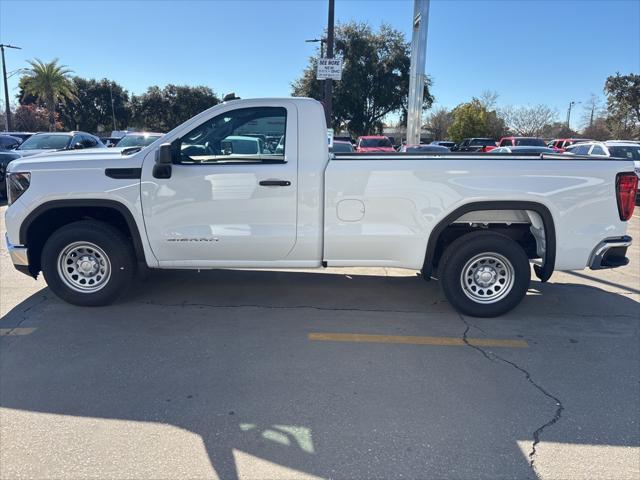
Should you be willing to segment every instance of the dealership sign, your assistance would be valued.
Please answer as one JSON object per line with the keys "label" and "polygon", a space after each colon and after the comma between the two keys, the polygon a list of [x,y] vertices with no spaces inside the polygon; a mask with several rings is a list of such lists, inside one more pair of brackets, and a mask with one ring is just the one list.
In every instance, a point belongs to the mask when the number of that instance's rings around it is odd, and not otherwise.
{"label": "dealership sign", "polygon": [[342,58],[319,58],[317,64],[317,79],[320,80],[330,79],[333,80],[341,80],[342,70]]}

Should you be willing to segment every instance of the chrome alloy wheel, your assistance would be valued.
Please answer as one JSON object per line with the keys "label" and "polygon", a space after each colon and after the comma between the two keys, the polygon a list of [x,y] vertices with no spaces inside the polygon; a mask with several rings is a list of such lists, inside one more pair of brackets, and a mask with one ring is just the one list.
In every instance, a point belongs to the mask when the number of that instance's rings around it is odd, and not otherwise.
{"label": "chrome alloy wheel", "polygon": [[460,280],[463,291],[468,298],[477,303],[485,304],[489,304],[497,302],[507,296],[513,287],[515,275],[513,266],[509,260],[500,254],[487,252],[475,256],[468,261],[464,266],[462,270]]}
{"label": "chrome alloy wheel", "polygon": [[81,293],[92,293],[101,290],[107,283],[111,275],[111,266],[109,258],[101,248],[94,244],[82,241],[72,243],[63,249],[59,254],[57,263],[59,276],[69,288]]}

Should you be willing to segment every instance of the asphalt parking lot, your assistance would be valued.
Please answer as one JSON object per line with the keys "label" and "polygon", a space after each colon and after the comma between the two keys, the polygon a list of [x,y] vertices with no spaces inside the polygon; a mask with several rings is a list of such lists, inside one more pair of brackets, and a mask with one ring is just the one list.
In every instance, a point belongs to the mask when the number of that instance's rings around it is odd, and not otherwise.
{"label": "asphalt parking lot", "polygon": [[[631,265],[613,271],[556,273],[547,285],[533,280],[528,297],[514,312],[495,320],[460,317],[448,306],[436,282],[426,283],[413,272],[389,269],[328,269],[318,273],[258,271],[158,272],[136,287],[116,306],[79,309],[55,298],[40,278],[37,282],[13,270],[3,241],[0,257],[0,478],[239,478],[450,478],[637,479],[640,475],[640,241],[630,251]],[[630,235],[640,240],[640,214],[635,212]]]}

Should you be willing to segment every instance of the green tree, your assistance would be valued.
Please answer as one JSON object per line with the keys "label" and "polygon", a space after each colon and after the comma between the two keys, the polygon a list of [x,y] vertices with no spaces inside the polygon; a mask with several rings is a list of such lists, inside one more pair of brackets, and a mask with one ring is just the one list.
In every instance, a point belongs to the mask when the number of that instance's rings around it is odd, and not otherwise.
{"label": "green tree", "polygon": [[[123,129],[127,127],[131,119],[131,109],[128,92],[119,84],[106,78],[99,80],[74,77],[73,81],[76,94],[74,101],[68,102],[60,107],[61,120],[65,128],[69,130],[82,130],[90,132],[109,131],[114,128],[113,121],[114,113],[116,122],[115,129]],[[112,112],[112,97],[113,99],[113,115]]]}
{"label": "green tree", "polygon": [[[342,80],[333,83],[333,114],[332,127],[336,129],[346,129],[356,135],[360,135],[380,130],[385,116],[391,113],[400,113],[404,118],[406,114],[409,86],[410,50],[403,33],[384,25],[375,33],[368,24],[352,22],[338,25],[335,32],[335,55],[343,58]],[[292,84],[292,96],[306,96],[320,100],[324,97],[322,81],[316,80],[316,58],[312,56],[301,77]],[[424,96],[423,109],[429,108],[434,101],[430,93],[428,80],[424,87]]]}
{"label": "green tree", "polygon": [[505,123],[494,110],[488,110],[479,99],[473,98],[470,102],[459,104],[452,112],[453,120],[451,125],[448,130],[448,135],[451,140],[458,142],[464,138],[475,137],[485,137],[498,138],[502,136],[506,133]]}
{"label": "green tree", "polygon": [[622,75],[618,72],[615,76],[608,77],[605,82],[604,91],[607,97],[607,125],[614,137],[621,138],[640,138],[640,75],[636,74]]}
{"label": "green tree", "polygon": [[133,125],[141,129],[165,132],[170,130],[197,114],[221,102],[210,87],[202,86],[178,86],[170,84],[161,89],[157,86],[149,87],[145,93],[139,96],[132,96],[131,104],[133,119]]}
{"label": "green tree", "polygon": [[20,78],[19,83],[19,93],[17,97],[19,105],[29,105],[36,104],[36,105],[40,103],[38,97],[34,95],[27,92],[27,86],[32,77],[25,75]]}
{"label": "green tree", "polygon": [[74,85],[69,76],[72,71],[65,66],[58,64],[58,58],[46,63],[38,59],[34,59],[29,61],[31,68],[28,74],[29,78],[25,85],[26,86],[25,93],[36,97],[45,104],[49,114],[49,131],[55,131],[56,125],[56,104],[75,99],[75,90]]}

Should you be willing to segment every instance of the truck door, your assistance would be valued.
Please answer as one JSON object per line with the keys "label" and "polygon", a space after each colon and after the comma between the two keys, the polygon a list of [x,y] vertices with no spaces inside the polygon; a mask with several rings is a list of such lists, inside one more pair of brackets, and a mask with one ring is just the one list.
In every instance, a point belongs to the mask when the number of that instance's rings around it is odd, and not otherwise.
{"label": "truck door", "polygon": [[246,106],[227,109],[171,140],[173,161],[170,178],[156,178],[153,173],[154,151],[145,158],[141,185],[144,220],[150,246],[162,266],[191,266],[225,264],[248,264],[285,259],[296,240],[297,194],[297,114],[295,106],[284,102],[278,106]]}

